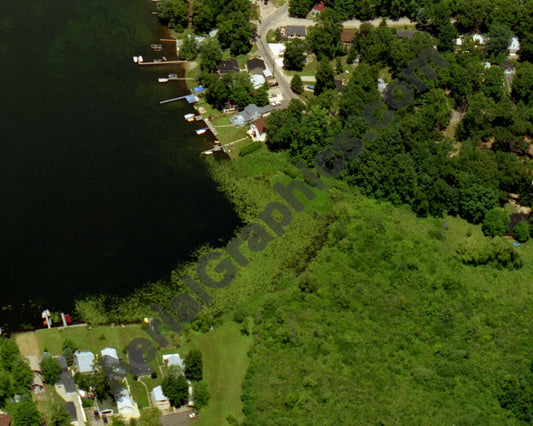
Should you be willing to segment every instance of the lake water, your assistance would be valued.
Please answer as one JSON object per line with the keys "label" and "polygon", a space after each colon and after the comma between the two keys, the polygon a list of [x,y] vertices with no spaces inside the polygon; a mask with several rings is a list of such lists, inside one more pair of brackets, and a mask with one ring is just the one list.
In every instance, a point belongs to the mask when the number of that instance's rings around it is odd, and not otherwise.
{"label": "lake water", "polygon": [[149,46],[168,36],[151,13],[155,8],[151,0],[81,0],[27,1],[1,0],[0,12],[0,307],[10,305],[11,309],[0,310],[0,325],[40,322],[40,307],[69,309],[75,298],[91,293],[127,294],[142,283],[166,278],[173,267],[186,259],[202,242],[217,244],[228,239],[239,222],[231,206],[211,181],[200,152],[212,146],[210,135],[197,136],[194,131],[203,125],[185,122],[183,115],[194,110],[183,101],[160,106],[158,101],[186,94],[182,82],[157,83],[157,79],[178,70],[177,66],[167,65],[141,68],[133,63],[132,56],[142,54],[145,60],[173,55],[173,45],[167,43],[163,53],[154,53]]}

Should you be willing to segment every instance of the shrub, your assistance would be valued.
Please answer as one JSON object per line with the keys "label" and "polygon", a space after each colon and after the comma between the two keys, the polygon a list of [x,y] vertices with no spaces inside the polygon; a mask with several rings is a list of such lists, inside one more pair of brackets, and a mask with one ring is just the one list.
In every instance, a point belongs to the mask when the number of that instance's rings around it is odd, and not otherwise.
{"label": "shrub", "polygon": [[510,243],[501,237],[497,237],[492,239],[482,238],[469,238],[461,243],[457,250],[458,255],[463,263],[473,265],[479,265],[492,264],[498,268],[519,269],[522,265],[523,261],[520,255]]}
{"label": "shrub", "polygon": [[263,146],[263,142],[255,142],[251,144],[244,147],[240,150],[239,155],[242,157],[250,154],[258,150]]}
{"label": "shrub", "polygon": [[493,237],[505,235],[508,229],[510,220],[508,215],[503,209],[499,208],[494,208],[487,212],[483,221],[483,231],[485,235]]}
{"label": "shrub", "polygon": [[513,231],[513,235],[517,241],[521,242],[525,242],[529,240],[530,234],[529,225],[525,221],[521,221],[514,227]]}

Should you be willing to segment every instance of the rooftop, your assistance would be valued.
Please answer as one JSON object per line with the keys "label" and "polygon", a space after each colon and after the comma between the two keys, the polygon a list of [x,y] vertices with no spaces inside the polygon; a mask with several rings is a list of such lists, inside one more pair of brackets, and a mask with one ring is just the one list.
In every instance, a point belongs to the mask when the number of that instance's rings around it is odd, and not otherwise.
{"label": "rooftop", "polygon": [[0,426],[9,426],[11,425],[12,417],[6,414],[0,414]]}
{"label": "rooftop", "polygon": [[351,43],[355,34],[355,30],[350,30],[344,29],[342,32],[341,37],[341,41],[344,43]]}
{"label": "rooftop", "polygon": [[222,73],[226,73],[234,71],[235,72],[239,72],[240,70],[239,65],[237,60],[233,58],[223,61],[219,62],[217,67],[219,72]]}
{"label": "rooftop", "polygon": [[257,129],[260,134],[262,134],[266,132],[266,125],[265,121],[263,117],[260,117],[260,118],[252,122],[251,125],[254,125]]}
{"label": "rooftop", "polygon": [[246,64],[247,69],[250,74],[260,74],[266,69],[265,62],[261,59],[257,58],[253,58],[253,59],[248,60]]}
{"label": "rooftop", "polygon": [[80,352],[76,351],[74,355],[75,362],[79,372],[81,373],[85,373],[94,371],[94,366],[95,356],[92,352],[88,351],[82,351]]}
{"label": "rooftop", "polygon": [[161,386],[158,386],[154,388],[151,393],[152,400],[153,402],[162,401],[168,401],[168,399],[164,394]]}
{"label": "rooftop", "polygon": [[296,26],[288,25],[285,29],[285,35],[290,36],[296,36],[305,37],[306,35],[306,30],[305,26]]}
{"label": "rooftop", "polygon": [[312,11],[317,12],[322,12],[326,10],[327,8],[323,0],[318,1],[320,2],[315,3],[315,4],[312,9]]}
{"label": "rooftop", "polygon": [[413,35],[419,31],[413,30],[398,30],[397,33],[397,37],[402,38],[408,38],[408,39],[412,38]]}

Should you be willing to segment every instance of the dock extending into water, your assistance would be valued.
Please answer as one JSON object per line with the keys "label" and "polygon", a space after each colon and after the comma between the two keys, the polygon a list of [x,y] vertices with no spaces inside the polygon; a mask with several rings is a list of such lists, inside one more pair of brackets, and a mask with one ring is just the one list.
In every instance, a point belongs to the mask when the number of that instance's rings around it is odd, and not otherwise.
{"label": "dock extending into water", "polygon": [[217,130],[216,129],[213,124],[212,124],[208,118],[206,118],[203,120],[208,127],[211,131],[215,137],[218,136]]}
{"label": "dock extending into water", "polygon": [[176,98],[167,99],[167,100],[160,101],[160,104],[164,104],[176,101],[183,99],[184,99],[188,96],[186,94],[185,96],[181,96]]}
{"label": "dock extending into water", "polygon": [[164,65],[175,64],[184,63],[188,61],[182,60],[166,60],[168,61],[149,62],[144,62],[144,61],[139,63],[140,66],[151,65]]}

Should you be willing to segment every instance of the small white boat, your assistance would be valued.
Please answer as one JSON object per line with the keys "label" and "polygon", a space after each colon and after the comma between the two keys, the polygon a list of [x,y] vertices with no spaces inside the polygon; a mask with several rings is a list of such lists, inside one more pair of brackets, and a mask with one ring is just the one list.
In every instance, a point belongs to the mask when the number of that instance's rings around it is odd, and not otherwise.
{"label": "small white boat", "polygon": [[133,61],[134,63],[138,63],[138,56],[133,56]]}
{"label": "small white boat", "polygon": [[203,154],[208,155],[212,155],[213,153],[213,151],[211,150],[207,150],[209,151],[204,151]]}
{"label": "small white boat", "polygon": [[206,132],[208,129],[208,127],[207,127],[200,129],[196,130],[196,134],[199,135],[206,133]]}
{"label": "small white boat", "polygon": [[184,117],[187,121],[193,121],[195,116],[193,113],[188,113],[190,114],[185,114]]}
{"label": "small white boat", "polygon": [[158,78],[158,82],[161,83],[167,83],[169,79],[167,78]]}
{"label": "small white boat", "polygon": [[138,56],[138,63],[140,63],[144,62],[144,60],[142,56]]}
{"label": "small white boat", "polygon": [[178,77],[178,75],[173,73],[168,75],[169,80],[172,79],[177,79]]}

